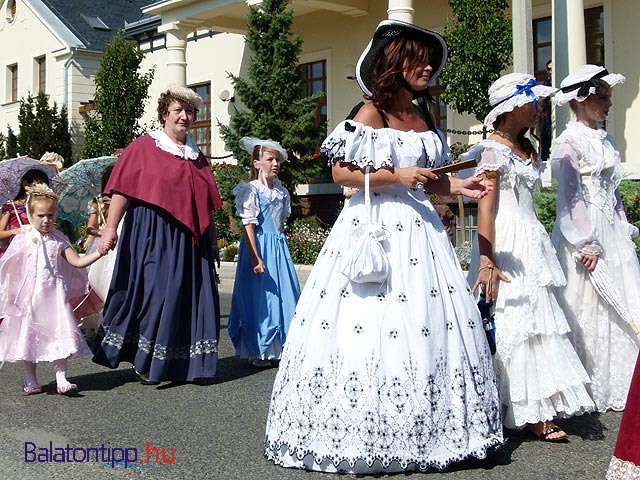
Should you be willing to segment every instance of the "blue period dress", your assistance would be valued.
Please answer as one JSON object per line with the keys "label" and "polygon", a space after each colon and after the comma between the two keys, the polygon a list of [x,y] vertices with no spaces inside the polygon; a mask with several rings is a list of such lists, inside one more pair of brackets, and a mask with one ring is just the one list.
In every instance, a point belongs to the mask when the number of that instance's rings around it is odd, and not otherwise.
{"label": "blue period dress", "polygon": [[274,188],[270,189],[259,181],[243,182],[236,186],[233,192],[236,198],[237,215],[241,218],[243,225],[254,224],[256,242],[259,254],[265,265],[265,274],[254,274],[246,237],[241,238],[228,329],[237,354],[240,358],[279,360],[296,304],[300,295],[300,287],[292,259],[283,230],[284,222],[291,213],[289,193],[279,180],[274,179]]}
{"label": "blue period dress", "polygon": [[[498,394],[490,355],[479,312],[441,220],[423,190],[396,184],[370,190],[371,210],[367,212],[363,190],[358,191],[344,207],[320,253],[299,300],[273,388],[266,430],[266,456],[280,466],[332,472],[369,473],[442,468],[468,457],[485,458],[487,449],[503,442]],[[387,128],[375,129],[352,120],[340,123],[323,144],[322,151],[333,162],[351,163],[359,169],[419,166],[437,167],[450,162],[450,150],[436,132],[405,132]],[[384,283],[354,283],[341,272],[371,213],[371,222],[383,227],[387,235],[382,244],[390,264],[390,274]]]}

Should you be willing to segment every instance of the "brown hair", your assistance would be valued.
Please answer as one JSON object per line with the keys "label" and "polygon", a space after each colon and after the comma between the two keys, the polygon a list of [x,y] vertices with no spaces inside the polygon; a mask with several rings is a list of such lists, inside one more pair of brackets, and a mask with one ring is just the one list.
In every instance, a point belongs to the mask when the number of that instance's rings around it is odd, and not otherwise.
{"label": "brown hair", "polygon": [[195,115],[199,111],[192,105],[181,98],[177,98],[166,92],[162,92],[158,98],[157,113],[159,122],[164,128],[165,122],[164,117],[169,111],[169,106],[175,101],[179,101],[185,103],[189,105],[193,108]]}
{"label": "brown hair", "polygon": [[411,36],[401,36],[391,40],[378,60],[374,68],[374,76],[375,80],[372,89],[373,95],[366,98],[372,101],[378,110],[390,109],[393,105],[393,93],[401,88],[405,88],[406,84],[404,73],[427,63],[431,53],[429,46]]}
{"label": "brown hair", "polygon": [[[531,160],[532,164],[535,164],[537,157],[538,153],[534,145],[531,141],[526,134],[531,130],[532,135],[537,138],[533,132],[535,129],[527,127],[520,130],[517,136],[517,140],[527,157]],[[504,114],[500,114],[492,124],[494,130],[498,129],[500,124],[504,117]]]}

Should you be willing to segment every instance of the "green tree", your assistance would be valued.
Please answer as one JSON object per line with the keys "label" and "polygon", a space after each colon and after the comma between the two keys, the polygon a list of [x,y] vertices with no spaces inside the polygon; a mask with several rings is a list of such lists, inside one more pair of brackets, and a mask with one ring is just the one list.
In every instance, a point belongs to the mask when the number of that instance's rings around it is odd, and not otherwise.
{"label": "green tree", "polygon": [[249,8],[246,42],[252,52],[247,79],[230,74],[236,95],[242,100],[245,108],[234,112],[228,126],[219,124],[222,138],[242,166],[248,170],[251,164],[251,156],[237,145],[242,136],[251,136],[279,141],[289,153],[291,161],[281,171],[279,177],[290,192],[294,193],[296,185],[310,181],[322,169],[322,160],[312,153],[317,149],[326,132],[326,125],[317,126],[315,119],[319,101],[322,97],[322,91],[309,97],[302,91],[298,61],[303,40],[298,36],[292,36],[290,29],[293,21],[293,11],[287,8],[288,0],[264,0],[260,6]]}
{"label": "green tree", "polygon": [[0,132],[0,160],[8,158],[7,156],[6,149],[6,136]]}
{"label": "green tree", "polygon": [[[34,97],[30,95],[20,100],[20,106],[18,115],[19,131],[16,137],[16,152],[38,159],[47,151],[58,153],[63,157],[67,166],[72,163],[72,149],[67,114],[67,109],[63,106],[59,111],[55,102],[51,106],[47,96],[43,92]],[[9,139],[12,133],[11,131],[6,141],[9,143]],[[7,144],[7,155],[10,149]]]}
{"label": "green tree", "polygon": [[148,95],[148,89],[153,79],[155,68],[143,74],[138,73],[145,53],[136,49],[135,43],[126,40],[121,33],[110,41],[106,48],[95,78],[96,89],[94,99],[95,109],[85,117],[85,137],[82,155],[86,158],[112,154],[116,149],[125,147],[133,140],[142,133],[139,120],[143,114]]}
{"label": "green tree", "polygon": [[449,0],[449,4],[454,16],[445,27],[445,38],[449,48],[449,56],[447,64],[441,75],[442,83],[447,87],[442,96],[444,102],[457,112],[473,114],[481,122],[491,109],[488,99],[488,90],[490,86],[510,64],[512,51],[512,31],[511,22],[505,12],[508,5],[507,0]]}
{"label": "green tree", "polygon": [[18,153],[18,147],[17,138],[15,134],[10,126],[8,126],[8,131],[6,139],[6,158],[13,158],[17,157]]}

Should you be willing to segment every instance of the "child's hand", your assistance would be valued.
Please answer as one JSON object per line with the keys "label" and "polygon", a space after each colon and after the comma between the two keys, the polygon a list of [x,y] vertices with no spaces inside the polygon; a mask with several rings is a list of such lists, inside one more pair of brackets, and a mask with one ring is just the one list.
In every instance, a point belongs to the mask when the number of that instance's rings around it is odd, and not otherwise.
{"label": "child's hand", "polygon": [[260,259],[258,259],[258,263],[253,268],[253,272],[256,274],[264,274],[265,270],[264,264],[262,260]]}
{"label": "child's hand", "polygon": [[117,244],[118,236],[115,228],[111,227],[105,227],[102,234],[100,242],[98,246],[98,251],[104,256],[109,250],[113,250]]}

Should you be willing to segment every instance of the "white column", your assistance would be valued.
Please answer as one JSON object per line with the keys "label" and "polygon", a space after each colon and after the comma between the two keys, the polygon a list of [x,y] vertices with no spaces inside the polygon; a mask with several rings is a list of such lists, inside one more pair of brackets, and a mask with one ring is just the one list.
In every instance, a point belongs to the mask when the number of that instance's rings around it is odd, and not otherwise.
{"label": "white column", "polygon": [[512,21],[513,43],[513,62],[514,72],[533,74],[534,70],[532,44],[533,46],[532,13],[531,0],[513,0],[512,5]]}
{"label": "white column", "polygon": [[388,19],[404,21],[404,22],[413,23],[413,16],[415,11],[413,7],[413,0],[389,0],[387,14],[388,12]]}
{"label": "white column", "polygon": [[[558,88],[561,80],[578,67],[586,63],[586,38],[584,20],[584,7],[583,0],[553,0],[553,39],[553,84]],[[568,106],[555,108],[556,122],[556,134],[560,133],[565,127],[570,118],[570,110]]]}
{"label": "white column", "polygon": [[167,83],[174,83],[180,85],[186,85],[186,56],[187,40],[186,42],[187,31],[180,28],[176,23],[163,29],[166,36],[167,60]]}

